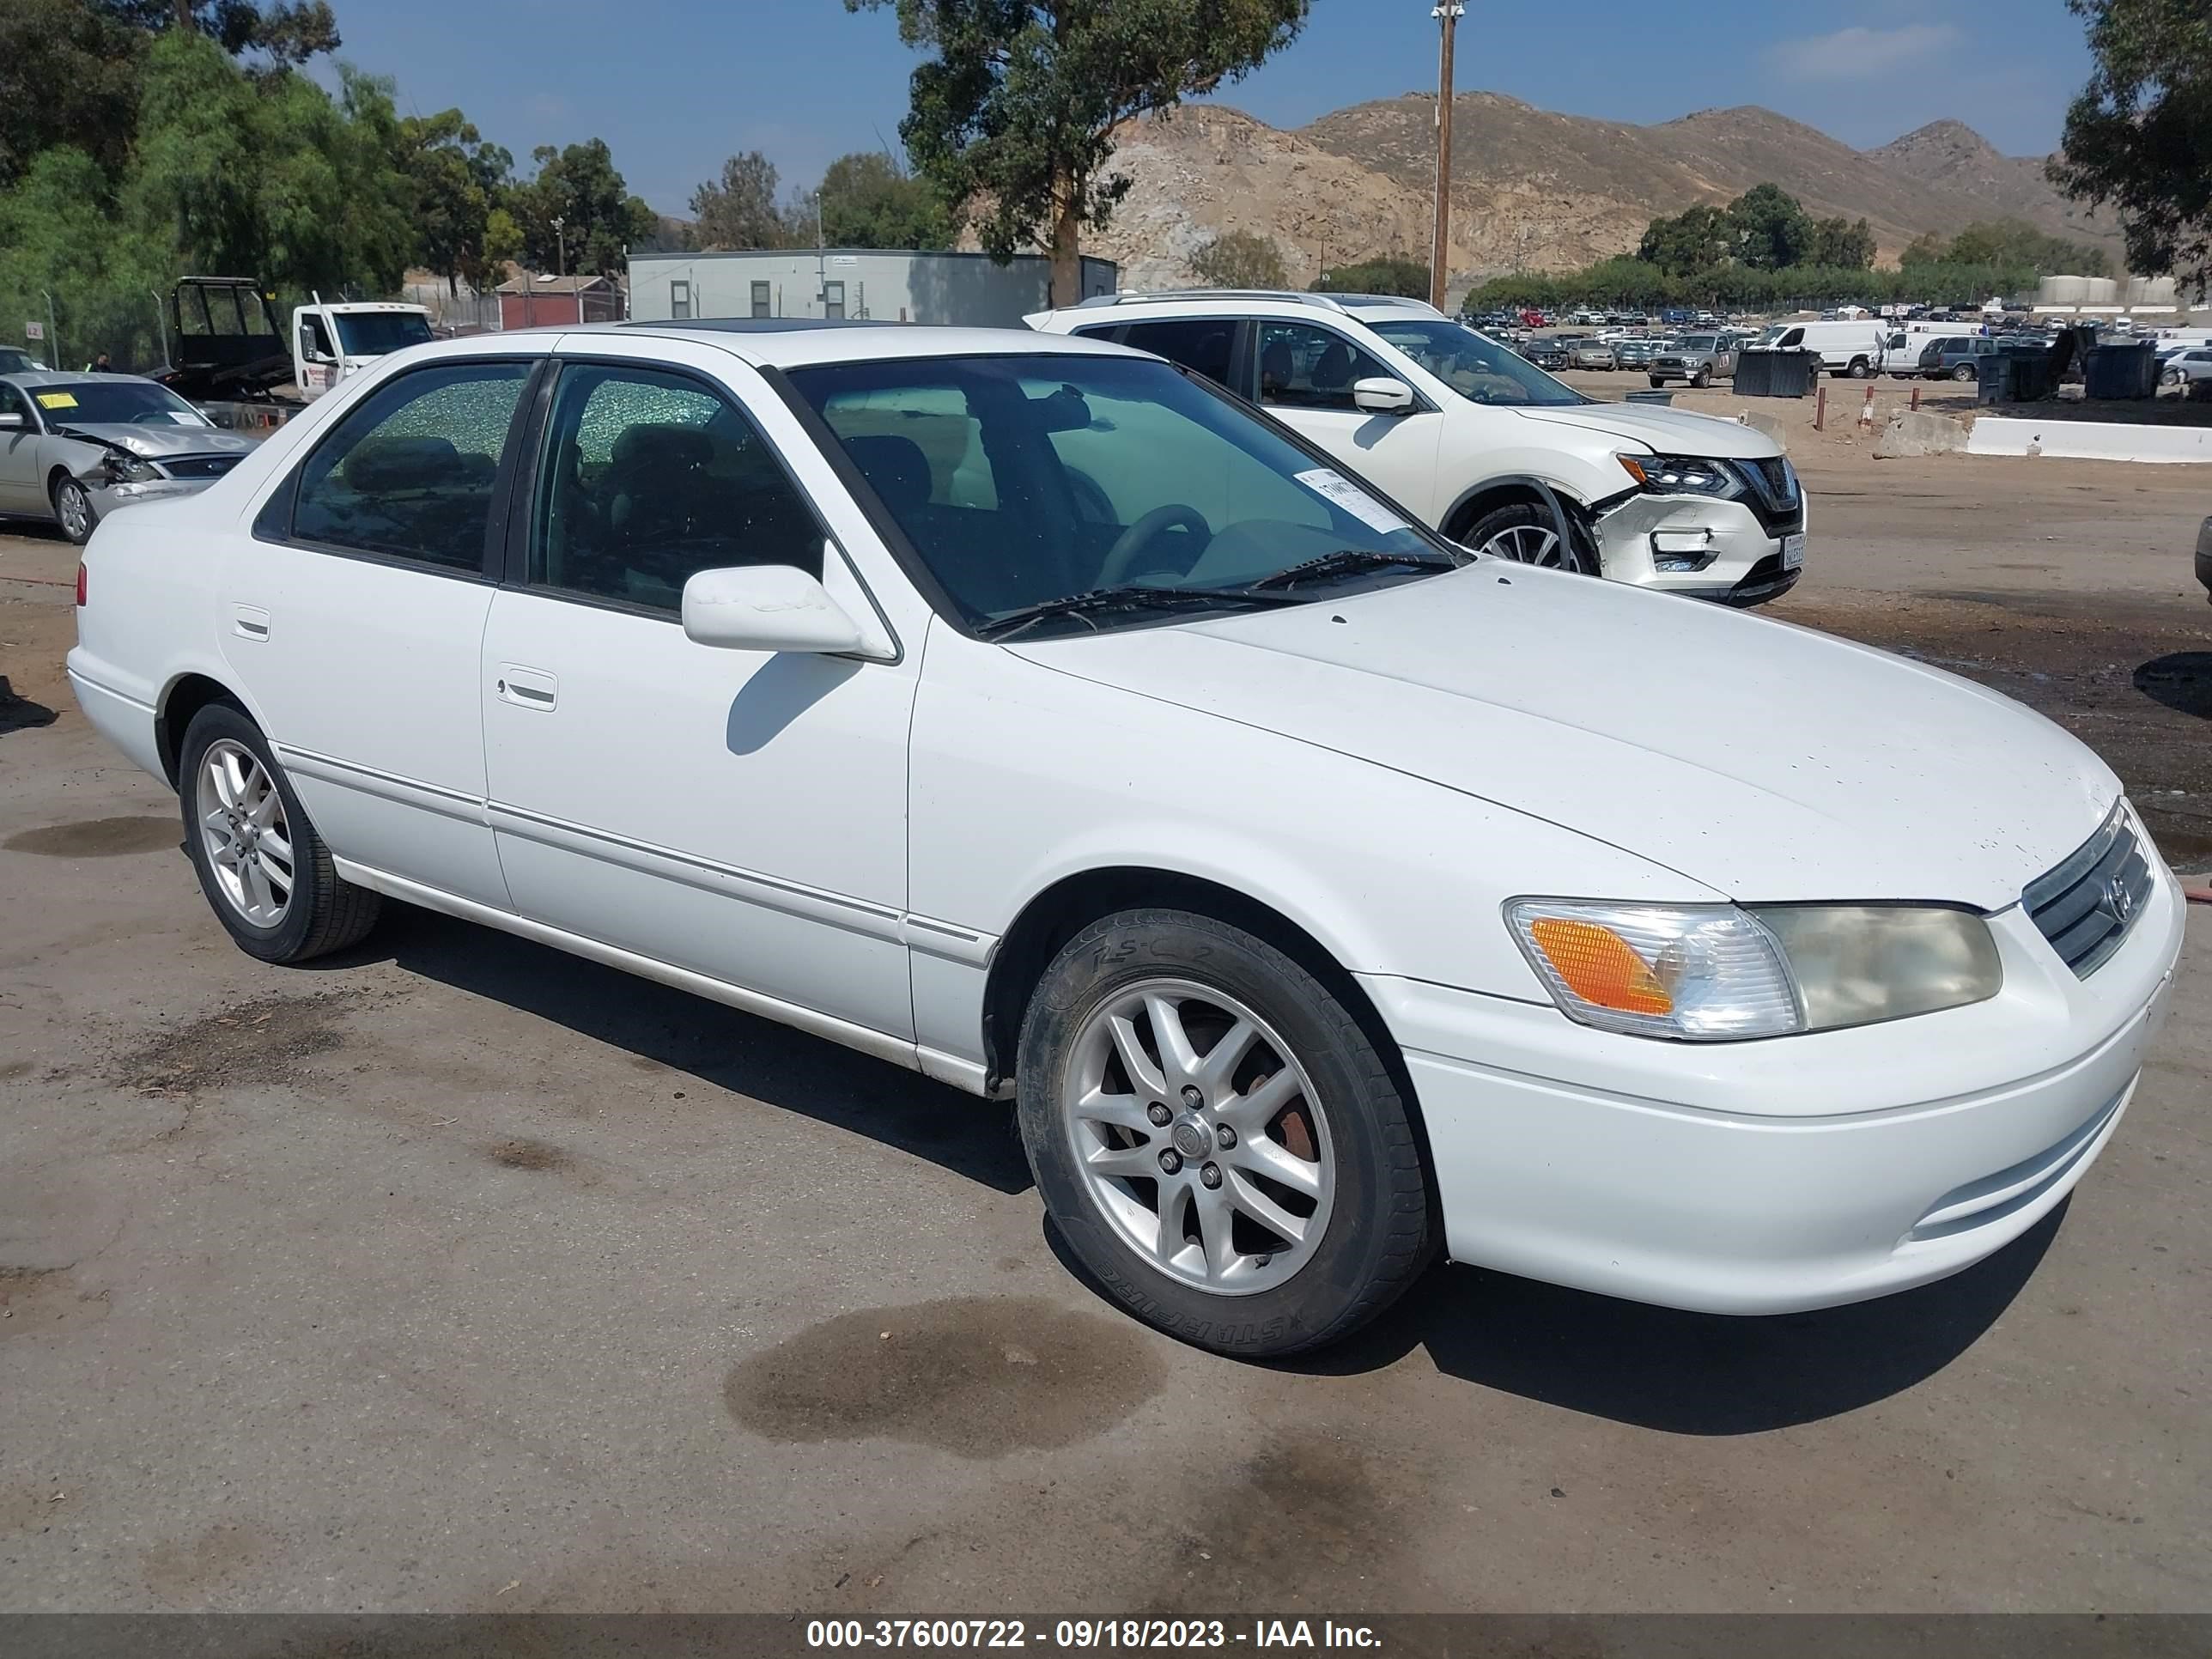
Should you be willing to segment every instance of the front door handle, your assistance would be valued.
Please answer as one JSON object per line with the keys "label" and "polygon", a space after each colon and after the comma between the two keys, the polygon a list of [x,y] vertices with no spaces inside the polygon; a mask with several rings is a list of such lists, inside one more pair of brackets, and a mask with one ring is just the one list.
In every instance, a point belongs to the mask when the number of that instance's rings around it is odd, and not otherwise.
{"label": "front door handle", "polygon": [[498,666],[495,690],[501,700],[519,708],[539,711],[551,711],[557,703],[557,678],[549,673],[515,664],[502,664]]}

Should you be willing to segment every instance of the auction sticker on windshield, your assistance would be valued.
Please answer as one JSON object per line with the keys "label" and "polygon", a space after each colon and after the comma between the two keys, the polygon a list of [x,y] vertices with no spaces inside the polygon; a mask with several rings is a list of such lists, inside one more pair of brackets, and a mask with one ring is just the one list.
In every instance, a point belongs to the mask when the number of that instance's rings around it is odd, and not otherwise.
{"label": "auction sticker on windshield", "polygon": [[1802,568],[1804,561],[1806,538],[1805,532],[1790,533],[1784,538],[1782,553],[1784,568],[1788,570]]}
{"label": "auction sticker on windshield", "polygon": [[1295,475],[1296,481],[1317,493],[1371,528],[1385,533],[1411,528],[1405,520],[1396,515],[1346,477],[1331,469],[1319,468]]}
{"label": "auction sticker on windshield", "polygon": [[36,400],[43,409],[58,410],[75,408],[78,406],[77,399],[71,394],[66,392],[46,392],[36,393]]}

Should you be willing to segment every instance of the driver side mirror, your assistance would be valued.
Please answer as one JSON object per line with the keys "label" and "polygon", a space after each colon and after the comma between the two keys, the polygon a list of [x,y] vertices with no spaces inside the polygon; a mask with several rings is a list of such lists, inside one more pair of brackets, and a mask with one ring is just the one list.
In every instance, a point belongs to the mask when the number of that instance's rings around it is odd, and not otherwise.
{"label": "driver side mirror", "polygon": [[722,648],[769,652],[832,654],[864,653],[869,641],[861,626],[810,573],[793,565],[761,565],[706,569],[693,574],[684,585],[681,617],[686,637],[699,644]]}
{"label": "driver side mirror", "polygon": [[19,411],[9,410],[0,413],[0,430],[21,430],[26,428],[26,417]]}
{"label": "driver side mirror", "polygon": [[1357,381],[1352,388],[1353,401],[1358,410],[1370,413],[1401,415],[1412,412],[1416,404],[1412,387],[1394,378],[1373,377]]}

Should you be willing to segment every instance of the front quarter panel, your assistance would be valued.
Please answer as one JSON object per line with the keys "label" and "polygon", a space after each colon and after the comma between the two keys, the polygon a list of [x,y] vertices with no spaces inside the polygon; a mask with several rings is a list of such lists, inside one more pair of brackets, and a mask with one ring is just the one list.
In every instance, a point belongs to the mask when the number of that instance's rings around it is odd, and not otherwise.
{"label": "front quarter panel", "polygon": [[[1388,768],[1231,720],[1066,673],[937,624],[931,632],[911,738],[910,909],[988,941],[1004,938],[1030,900],[1065,878],[1095,870],[1141,867],[1208,880],[1267,906],[1307,932],[1348,972],[1390,974],[1550,1006],[1504,925],[1500,905],[1515,894],[1555,892],[1710,902],[1711,891],[1619,848]],[[966,1059],[980,1059],[987,945],[963,963],[933,950],[916,957],[915,997],[920,1042]]]}

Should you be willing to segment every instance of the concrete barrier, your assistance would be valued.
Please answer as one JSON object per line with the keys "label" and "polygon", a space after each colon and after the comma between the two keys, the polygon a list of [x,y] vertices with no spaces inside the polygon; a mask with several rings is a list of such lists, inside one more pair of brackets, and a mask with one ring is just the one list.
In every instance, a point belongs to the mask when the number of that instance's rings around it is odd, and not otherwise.
{"label": "concrete barrier", "polygon": [[1873,453],[1875,459],[1900,459],[1957,453],[1968,447],[1969,435],[1967,422],[1959,418],[1930,411],[1904,411],[1895,416],[1877,438]]}
{"label": "concrete barrier", "polygon": [[2212,427],[2171,426],[2022,418],[1986,416],[1975,420],[1966,449],[1970,454],[1997,456],[2049,456],[2056,458],[2111,459],[2148,463],[2212,463]]}

